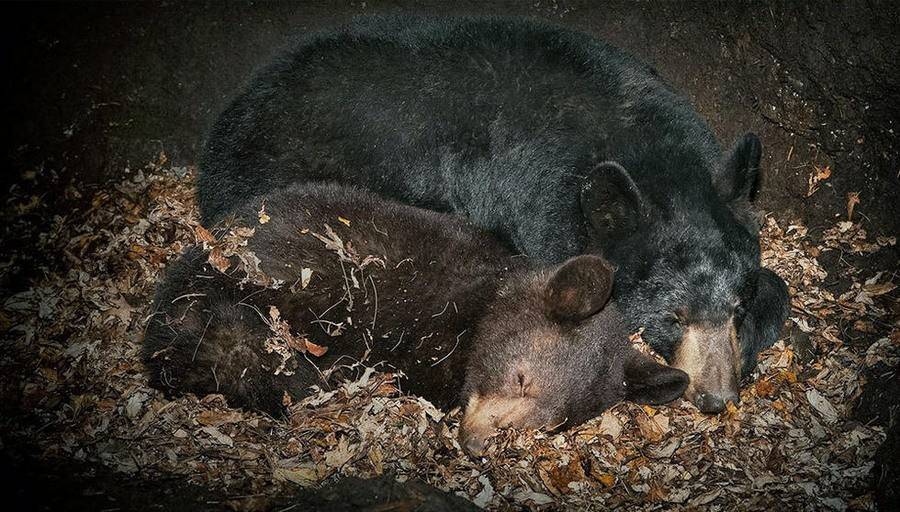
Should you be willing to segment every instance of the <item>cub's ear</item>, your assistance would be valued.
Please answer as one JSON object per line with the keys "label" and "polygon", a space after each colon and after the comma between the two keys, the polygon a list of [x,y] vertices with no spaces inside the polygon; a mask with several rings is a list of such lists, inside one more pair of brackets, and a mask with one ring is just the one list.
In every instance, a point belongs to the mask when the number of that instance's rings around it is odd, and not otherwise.
{"label": "cub's ear", "polygon": [[631,230],[640,222],[640,218],[645,214],[645,206],[639,189],[625,169],[616,162],[608,161],[600,164],[594,169],[582,188],[580,200],[583,214],[594,230],[602,248],[604,243],[613,233]]}
{"label": "cub's ear", "polygon": [[725,202],[744,201],[751,201],[755,198],[760,182],[760,174],[759,169],[762,152],[762,147],[759,139],[754,133],[747,133],[736,142],[720,164],[713,177],[713,183],[719,195]]}
{"label": "cub's ear", "polygon": [[683,395],[689,383],[689,376],[682,370],[660,364],[651,358],[632,349],[633,355],[625,366],[624,377],[626,389],[626,399],[637,403],[656,404],[662,404],[670,402]]}
{"label": "cub's ear", "polygon": [[545,309],[551,319],[563,321],[576,321],[589,317],[604,307],[609,300],[613,284],[613,269],[603,258],[593,255],[582,255],[570,259],[557,268],[546,285],[545,298]]}

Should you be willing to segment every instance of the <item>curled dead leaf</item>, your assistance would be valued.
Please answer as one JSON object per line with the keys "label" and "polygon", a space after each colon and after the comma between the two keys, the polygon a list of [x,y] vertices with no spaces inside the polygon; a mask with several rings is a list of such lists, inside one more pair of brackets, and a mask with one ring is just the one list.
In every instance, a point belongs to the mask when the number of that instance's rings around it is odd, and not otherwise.
{"label": "curled dead leaf", "polygon": [[838,414],[829,400],[822,395],[819,391],[814,388],[810,388],[806,393],[806,396],[811,406],[822,415],[823,419],[830,424],[838,420]]}
{"label": "curled dead leaf", "polygon": [[819,183],[828,179],[832,173],[831,167],[827,165],[820,167],[814,164],[813,170],[808,179],[808,186],[807,197],[811,196],[819,189]]}
{"label": "curled dead leaf", "polygon": [[755,391],[758,396],[763,397],[769,397],[774,393],[775,389],[775,384],[771,379],[767,378],[763,378],[756,382],[755,387]]}
{"label": "curled dead leaf", "polygon": [[610,488],[614,486],[616,479],[614,475],[606,473],[607,474],[601,474],[596,477],[605,487]]}
{"label": "curled dead leaf", "polygon": [[640,431],[644,438],[651,442],[657,442],[664,438],[669,433],[669,417],[659,414],[652,416],[645,414],[639,414],[636,418]]}
{"label": "curled dead leaf", "polygon": [[240,422],[243,418],[243,415],[237,411],[217,410],[204,410],[196,417],[196,421],[200,424],[206,426],[219,426],[225,424]]}
{"label": "curled dead leaf", "polygon": [[200,243],[206,242],[207,243],[215,243],[216,241],[215,237],[205,228],[202,226],[198,225],[194,227],[194,232],[196,240]]}
{"label": "curled dead leaf", "polygon": [[321,357],[327,352],[328,348],[324,346],[318,345],[308,340],[305,340],[305,350],[313,355],[317,357]]}
{"label": "curled dead leaf", "polygon": [[847,197],[847,217],[848,221],[852,221],[852,218],[855,206],[860,203],[859,192],[848,192]]}
{"label": "curled dead leaf", "polygon": [[303,467],[298,467],[294,468],[274,468],[273,476],[276,481],[285,481],[297,484],[305,487],[315,485],[321,479],[319,473],[315,468]]}
{"label": "curled dead leaf", "polygon": [[302,268],[301,271],[301,286],[304,290],[307,288],[310,282],[313,272],[310,268]]}
{"label": "curled dead leaf", "polygon": [[218,247],[215,247],[209,252],[207,260],[212,266],[220,272],[224,273],[231,267],[231,262],[224,255],[222,249]]}

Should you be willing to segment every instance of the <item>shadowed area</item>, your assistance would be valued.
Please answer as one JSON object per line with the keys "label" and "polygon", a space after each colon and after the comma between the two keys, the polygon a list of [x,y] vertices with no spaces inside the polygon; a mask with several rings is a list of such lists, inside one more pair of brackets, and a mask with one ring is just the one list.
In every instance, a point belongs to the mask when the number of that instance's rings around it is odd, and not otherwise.
{"label": "shadowed area", "polygon": [[[6,205],[17,214],[17,222],[3,222],[0,289],[5,297],[30,289],[48,270],[32,258],[41,230],[21,230],[21,219],[51,231],[54,215],[90,207],[93,194],[123,180],[123,168],[141,169],[148,160],[179,168],[194,165],[203,137],[220,111],[251,74],[298,35],[343,22],[358,14],[411,10],[433,14],[516,14],[537,17],[603,37],[656,67],[667,80],[687,94],[718,136],[727,145],[742,133],[753,130],[763,141],[763,184],[757,205],[781,219],[799,219],[815,240],[824,236],[839,215],[862,223],[871,238],[896,236],[900,190],[900,43],[895,36],[900,3],[813,2],[667,4],[649,2],[269,2],[256,4],[214,2],[3,4],[1,17],[4,171],[0,179]],[[2,365],[6,381],[0,386],[0,449],[3,481],[14,502],[23,501],[26,509],[165,509],[461,510],[463,500],[420,484],[397,484],[390,477],[367,481],[345,479],[338,487],[304,492],[298,497],[224,496],[180,479],[148,481],[112,472],[96,462],[63,463],[7,430],[12,418],[29,413],[28,407],[40,399],[23,383],[37,370]],[[859,398],[859,421],[883,427],[889,435],[876,456],[874,498],[886,509],[897,500],[897,367],[876,366]],[[851,279],[847,274],[861,268],[866,279],[879,270],[896,277],[897,245],[863,256],[851,251],[833,250],[819,256],[829,277],[821,286],[836,296],[850,291]],[[885,291],[877,300],[892,300],[885,317],[868,326],[841,321],[842,336],[849,347],[864,348],[896,327],[896,291]],[[808,334],[793,326],[789,335],[798,362],[822,355]],[[82,405],[75,398],[60,408],[72,416],[41,423],[39,433],[79,416]],[[64,275],[73,264],[63,252],[41,256],[55,262],[50,266]],[[769,379],[756,386],[760,395],[771,391]],[[613,475],[586,468],[604,483]],[[75,329],[56,334],[53,343],[72,335]],[[6,201],[8,196],[34,198],[31,202]],[[585,469],[575,463],[569,472],[584,476]],[[0,333],[10,328],[6,317],[0,317]],[[799,378],[809,378],[819,371],[809,370]],[[175,233],[159,234],[171,243]]]}

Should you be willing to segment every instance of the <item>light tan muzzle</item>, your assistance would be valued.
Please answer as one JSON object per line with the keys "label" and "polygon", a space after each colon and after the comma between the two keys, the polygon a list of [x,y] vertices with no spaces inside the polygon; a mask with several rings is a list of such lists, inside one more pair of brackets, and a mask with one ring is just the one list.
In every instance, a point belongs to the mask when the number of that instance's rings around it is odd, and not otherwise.
{"label": "light tan muzzle", "polygon": [[530,397],[485,397],[474,395],[469,398],[461,424],[460,433],[460,441],[464,449],[473,456],[481,456],[486,440],[500,428],[506,427],[529,428],[535,428],[541,425],[533,425],[533,413],[536,405],[534,399]]}
{"label": "light tan muzzle", "polygon": [[739,344],[733,318],[721,324],[696,323],[685,326],[683,337],[675,352],[675,357],[672,365],[686,372],[690,378],[690,382],[684,396],[691,401],[704,413],[713,414],[723,411],[728,401],[739,403],[739,378],[742,363]]}

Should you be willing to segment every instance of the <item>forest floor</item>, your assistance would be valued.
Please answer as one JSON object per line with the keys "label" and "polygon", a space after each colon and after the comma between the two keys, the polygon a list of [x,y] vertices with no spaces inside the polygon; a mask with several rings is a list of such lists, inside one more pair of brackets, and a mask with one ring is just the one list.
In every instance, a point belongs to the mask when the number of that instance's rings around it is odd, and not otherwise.
{"label": "forest floor", "polygon": [[[149,387],[137,354],[154,284],[166,262],[195,241],[194,160],[205,129],[242,81],[295,35],[367,12],[401,9],[402,5],[207,4],[15,6],[4,19],[5,96],[7,169],[0,236],[0,412],[0,446],[9,494],[49,508],[235,508],[247,510],[294,506],[323,498],[296,491],[343,476],[415,478],[492,508],[591,506],[766,508],[787,503],[802,509],[872,509],[878,478],[897,478],[882,461],[897,461],[898,359],[900,355],[897,249],[900,93],[900,48],[890,37],[899,7],[889,4],[738,5],[613,3],[599,7],[567,2],[417,4],[420,11],[534,15],[597,34],[644,58],[687,94],[726,144],[747,130],[759,133],[766,147],[764,187],[757,202],[766,217],[763,235],[764,261],[791,284],[793,314],[780,342],[762,356],[757,380],[743,391],[741,406],[717,417],[702,416],[687,402],[657,409],[622,404],[592,422],[559,434],[505,432],[479,462],[466,457],[454,442],[459,413],[438,411],[423,401],[397,395],[386,377],[369,371],[337,393],[297,405],[289,420],[229,409],[220,397],[165,398]],[[420,489],[410,495],[390,494],[399,509],[424,501],[427,491]],[[897,500],[895,487],[881,480],[877,498]]]}

